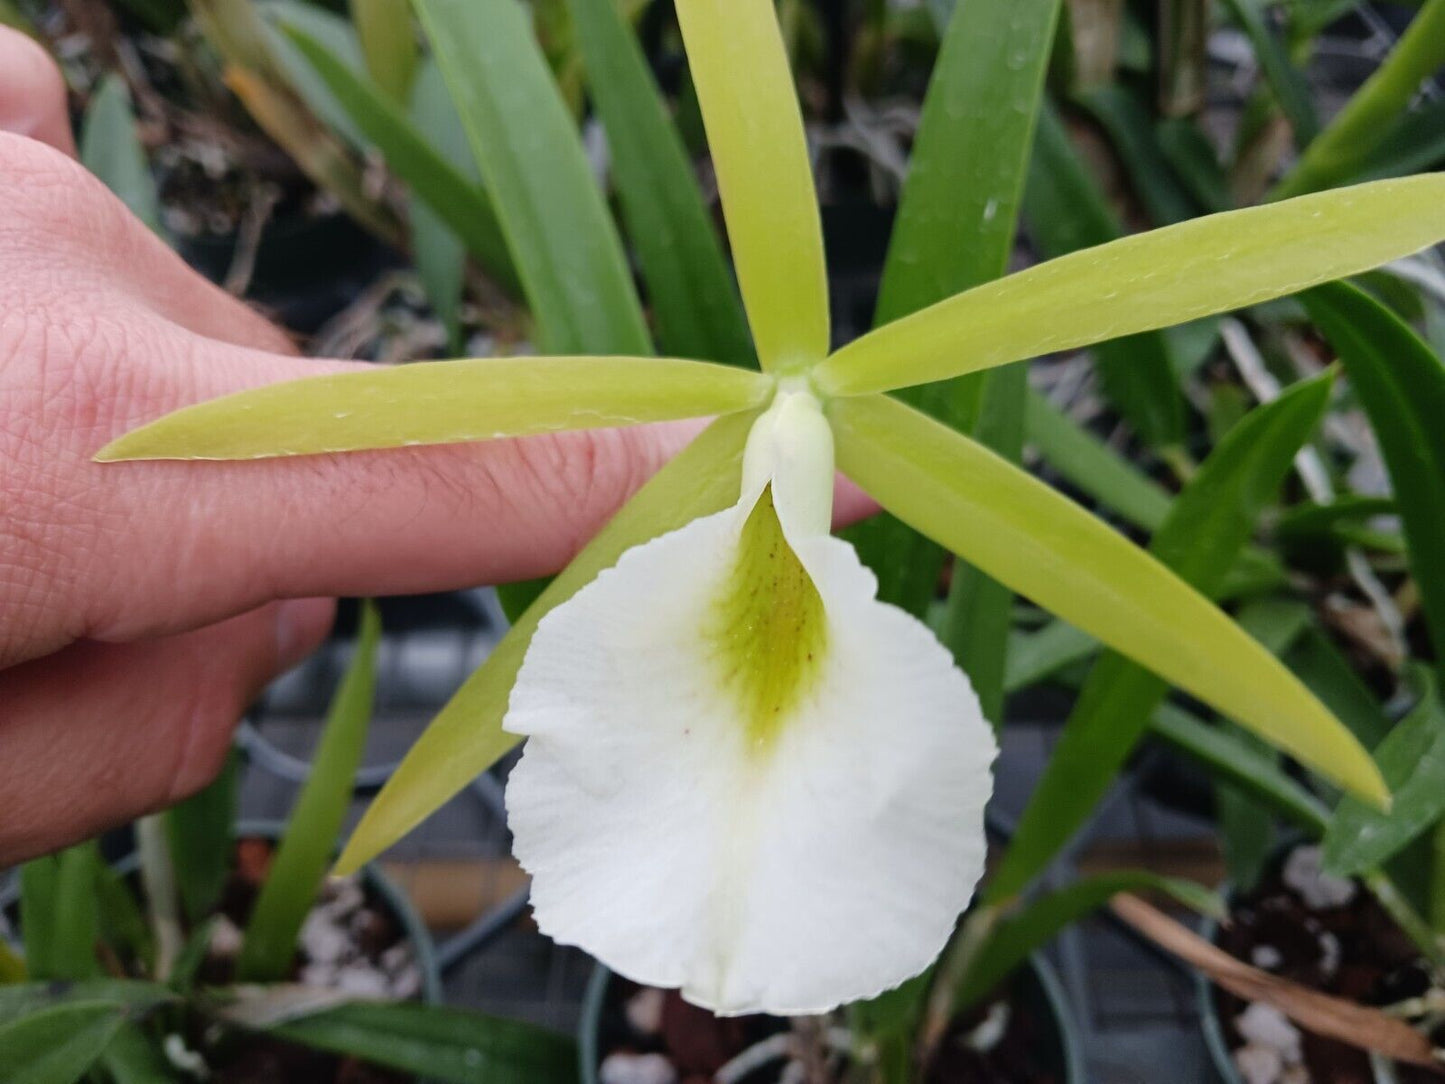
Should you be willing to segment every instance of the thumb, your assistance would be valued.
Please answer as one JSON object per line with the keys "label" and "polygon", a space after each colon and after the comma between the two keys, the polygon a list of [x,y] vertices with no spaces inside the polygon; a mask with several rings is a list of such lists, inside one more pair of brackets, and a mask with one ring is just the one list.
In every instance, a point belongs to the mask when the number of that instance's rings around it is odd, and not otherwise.
{"label": "thumb", "polygon": [[39,43],[17,30],[0,25],[0,129],[45,143],[73,157],[76,152],[68,114],[65,82],[55,62]]}

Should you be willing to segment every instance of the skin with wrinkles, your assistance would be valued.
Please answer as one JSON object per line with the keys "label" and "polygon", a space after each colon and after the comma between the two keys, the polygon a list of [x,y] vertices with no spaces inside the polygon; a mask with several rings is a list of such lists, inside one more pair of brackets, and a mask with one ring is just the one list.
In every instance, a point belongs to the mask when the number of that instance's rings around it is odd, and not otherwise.
{"label": "skin with wrinkles", "polygon": [[[241,712],[265,682],[315,649],[330,626],[333,597],[436,591],[537,576],[561,568],[617,507],[699,427],[694,423],[544,435],[518,440],[260,463],[100,465],[91,459],[110,440],[169,411],[223,394],[309,375],[361,368],[353,363],[299,359],[284,332],[192,272],[74,160],[62,78],[38,45],[0,26],[0,400],[0,867],[56,848],[195,792],[218,770]],[[842,502],[855,513],[868,505],[852,490]]]}

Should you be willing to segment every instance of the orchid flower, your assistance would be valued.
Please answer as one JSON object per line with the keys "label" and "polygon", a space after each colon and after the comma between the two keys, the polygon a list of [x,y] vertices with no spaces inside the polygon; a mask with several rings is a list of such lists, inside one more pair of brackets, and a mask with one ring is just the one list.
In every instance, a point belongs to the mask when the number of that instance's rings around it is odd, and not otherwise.
{"label": "orchid flower", "polygon": [[[1445,238],[1445,176],[1381,182],[1184,223],[1062,258],[960,294],[831,352],[824,250],[801,117],[770,0],[679,0],[677,8],[711,145],[734,259],[762,372],[658,358],[530,358],[431,363],[259,389],[180,411],[115,441],[99,458],[257,458],[473,440],[719,414],[718,419],[632,500],[534,604],[413,749],[354,835],[341,864],[351,869],[392,843],[525,736],[528,744],[508,786],[509,819],[541,928],[639,981],[672,987],[717,1012],[812,1013],[892,987],[925,968],[944,944],[983,871],[983,819],[996,743],[966,678],[924,624],[877,600],[874,578],[829,530],[835,465],[909,525],[1378,806],[1389,799],[1371,757],[1282,664],[1182,580],[1106,525],[982,446],[881,393],[1254,304],[1381,264]],[[443,61],[464,62],[460,44],[432,36]]]}

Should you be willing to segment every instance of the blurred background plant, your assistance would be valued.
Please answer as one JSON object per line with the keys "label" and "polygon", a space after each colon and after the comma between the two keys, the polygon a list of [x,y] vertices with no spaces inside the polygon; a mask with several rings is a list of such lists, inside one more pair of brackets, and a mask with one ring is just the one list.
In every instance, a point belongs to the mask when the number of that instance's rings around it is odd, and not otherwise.
{"label": "blurred background plant", "polygon": [[[1234,918],[1217,939],[1260,971],[1392,1011],[1426,1037],[1440,1022],[1445,913],[1445,716],[1437,697],[1445,622],[1444,266],[1426,252],[1344,286],[928,388],[914,403],[1034,470],[1136,539],[1229,609],[1373,749],[1398,798],[1388,818],[1364,810],[1192,702],[884,516],[851,531],[889,600],[931,620],[1003,727],[994,871],[935,973],[838,1021],[731,1030],[650,993],[596,980],[581,1071],[700,1073],[733,1080],[820,1079],[841,1061],[858,1080],[1043,1080],[1084,1072],[1068,1002],[1080,1013],[1095,1079],[1120,1079],[1178,1044],[1196,1009],[1087,917],[1121,892],[1147,891],[1217,916],[1225,905],[1201,888],[1227,872]],[[399,0],[116,0],[0,0],[0,20],[27,28],[55,52],[75,94],[84,160],[195,266],[272,312],[317,354],[398,363],[420,358],[529,352],[664,353],[751,365],[752,348],[721,240],[704,134],[670,4],[640,0],[476,0],[464,40],[427,41],[428,12],[450,4]],[[1263,0],[780,0],[778,13],[799,83],[825,216],[839,334],[847,338],[1028,263],[1197,215],[1445,165],[1445,1]],[[0,1039],[74,1032],[100,1053],[132,1044],[118,1035],[211,1010],[184,972],[215,938],[191,880],[233,877],[231,782],[136,830],[148,919],[89,844],[25,872],[21,929],[32,979],[142,975],[172,986],[35,1004],[13,988]],[[1127,897],[1113,926],[1163,944],[1234,991],[1199,1002],[1217,1071],[1257,1081],[1360,1079],[1420,1050],[1371,1015],[1329,1040],[1295,1028],[1326,1025],[1277,990],[1245,985]],[[387,604],[389,681],[411,690],[384,750],[398,749],[504,626],[490,595]],[[274,936],[244,939],[241,979],[281,979],[341,821],[339,779],[379,785],[387,767],[359,769],[356,743],[344,768],[332,768],[331,802],[303,792],[312,856],[285,902],[263,892]],[[325,657],[281,685],[241,737],[252,772],[304,779],[306,768],[276,747],[309,748],[318,702],[359,623],[349,618]],[[478,812],[451,821],[489,837],[489,880],[442,964],[456,966],[516,923],[526,891],[507,865],[496,790],[506,767],[473,787]],[[1093,952],[1175,1007],[1166,1027],[1109,1030],[1081,961]],[[546,1023],[570,1023],[585,971],[547,956]],[[1036,953],[1061,931],[1067,997]],[[502,590],[511,615],[535,595],[535,585]],[[1028,1046],[1051,1050],[1047,1066],[1016,1060]],[[0,979],[24,976],[20,960],[0,955]],[[507,964],[478,958],[478,988]],[[1344,1053],[1340,1038],[1372,1046],[1374,1055]],[[489,1079],[463,1060],[455,1079]],[[1308,935],[1285,939],[1281,913]]]}

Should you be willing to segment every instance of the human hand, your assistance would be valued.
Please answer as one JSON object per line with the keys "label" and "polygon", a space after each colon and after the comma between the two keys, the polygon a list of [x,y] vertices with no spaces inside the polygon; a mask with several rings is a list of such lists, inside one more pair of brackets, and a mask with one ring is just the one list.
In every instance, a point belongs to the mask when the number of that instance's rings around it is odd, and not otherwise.
{"label": "human hand", "polygon": [[351,363],[299,359],[283,332],[193,273],[74,160],[61,78],[42,49],[0,26],[0,397],[0,867],[49,850],[192,794],[213,776],[226,755],[233,726],[260,687],[317,647],[330,627],[333,596],[422,592],[532,577],[560,568],[620,504],[697,428],[692,424],[564,434],[501,442],[257,463],[98,465],[91,458],[109,439],[176,408],[244,388],[354,367]]}

